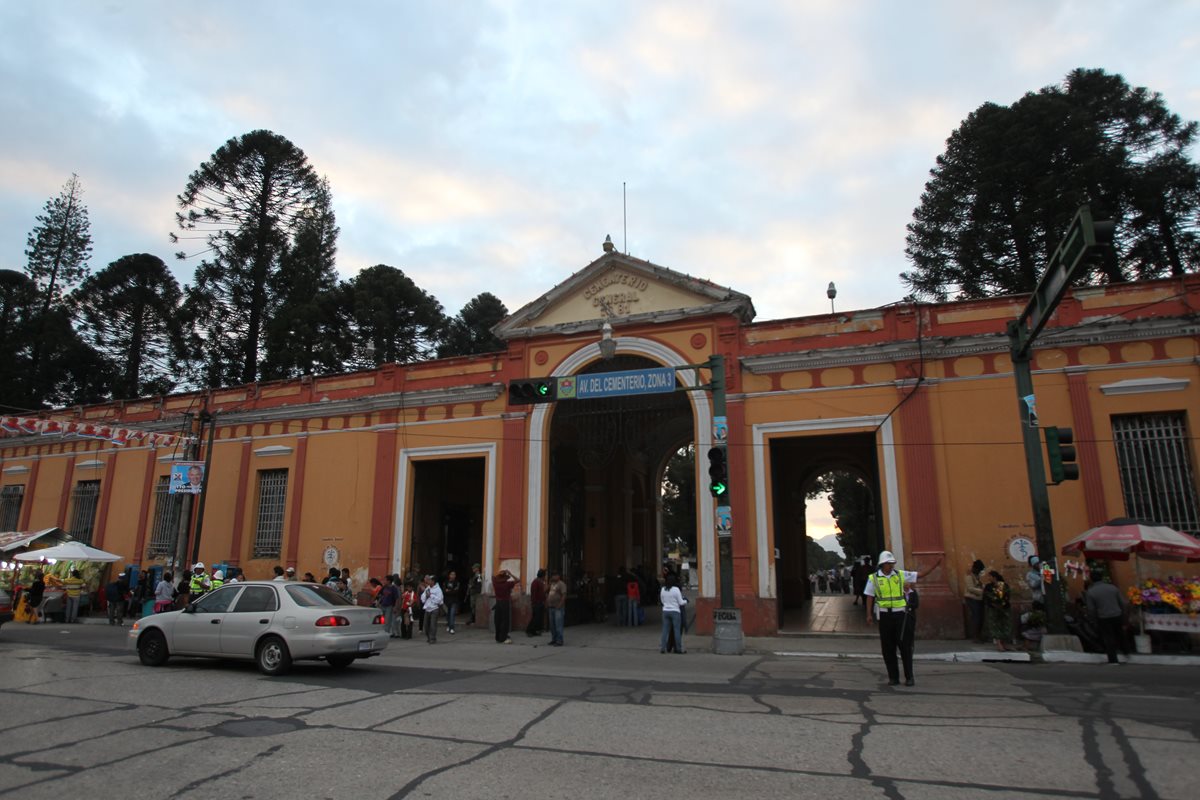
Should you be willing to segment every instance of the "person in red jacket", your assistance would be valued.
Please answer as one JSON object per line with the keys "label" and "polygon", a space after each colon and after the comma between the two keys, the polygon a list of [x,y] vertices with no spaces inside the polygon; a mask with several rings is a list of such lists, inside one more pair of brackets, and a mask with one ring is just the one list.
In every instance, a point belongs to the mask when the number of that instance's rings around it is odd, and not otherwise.
{"label": "person in red jacket", "polygon": [[401,598],[400,602],[401,624],[401,639],[412,639],[413,631],[413,625],[414,607],[417,601],[417,596],[415,585],[411,583],[406,583]]}
{"label": "person in red jacket", "polygon": [[497,643],[511,644],[512,640],[509,636],[511,625],[511,600],[513,589],[517,583],[517,579],[508,569],[502,569],[492,580],[495,603],[494,615],[495,623],[495,634]]}
{"label": "person in red jacket", "polygon": [[546,584],[545,577],[546,571],[540,568],[530,586],[530,596],[532,611],[531,618],[526,630],[527,636],[533,637],[542,635],[546,608]]}

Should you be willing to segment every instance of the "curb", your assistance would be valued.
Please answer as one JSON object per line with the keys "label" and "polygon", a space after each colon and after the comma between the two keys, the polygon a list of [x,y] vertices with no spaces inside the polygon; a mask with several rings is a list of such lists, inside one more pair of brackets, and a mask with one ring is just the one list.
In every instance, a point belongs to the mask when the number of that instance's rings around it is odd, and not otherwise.
{"label": "curb", "polygon": [[[965,651],[963,652],[931,653],[917,653],[913,655],[914,661],[958,663],[1008,662],[1021,663],[1031,663],[1033,659],[1030,653],[1024,652],[994,653]],[[879,653],[800,652],[790,651],[772,651],[773,655],[784,657],[800,657],[846,659],[880,659]]]}

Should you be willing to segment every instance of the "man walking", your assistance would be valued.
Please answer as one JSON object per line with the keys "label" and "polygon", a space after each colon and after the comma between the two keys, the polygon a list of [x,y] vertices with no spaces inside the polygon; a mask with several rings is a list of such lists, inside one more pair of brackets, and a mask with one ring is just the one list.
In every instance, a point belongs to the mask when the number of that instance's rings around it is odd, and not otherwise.
{"label": "man walking", "polygon": [[437,635],[437,624],[440,610],[444,603],[444,595],[441,587],[437,584],[435,576],[431,574],[425,576],[424,581],[425,585],[421,595],[421,601],[424,614],[424,630],[428,644],[436,643]]}
{"label": "man walking", "polygon": [[542,628],[546,610],[546,586],[545,577],[546,571],[540,568],[530,586],[530,596],[532,613],[526,632],[527,636],[534,637],[542,634]]}
{"label": "man walking", "polygon": [[384,627],[390,638],[399,638],[399,625],[396,614],[399,597],[399,588],[396,583],[397,579],[395,575],[388,575],[386,583],[380,591],[376,602],[384,617]]}
{"label": "man walking", "polygon": [[105,593],[108,621],[109,625],[123,626],[126,604],[126,596],[128,592],[128,585],[124,571],[106,586]]}
{"label": "man walking", "polygon": [[1089,614],[1096,619],[1104,644],[1108,664],[1118,664],[1117,649],[1122,637],[1122,626],[1128,603],[1118,588],[1105,580],[1099,571],[1094,571],[1091,576],[1092,582],[1085,595],[1085,601]]}
{"label": "man walking", "polygon": [[546,597],[546,603],[549,615],[549,623],[552,646],[562,646],[565,620],[565,607],[567,588],[562,579],[560,571],[556,571],[551,574],[551,578]]}
{"label": "man walking", "polygon": [[481,564],[475,563],[472,567],[472,573],[469,579],[467,588],[468,618],[467,625],[472,626],[476,625],[476,610],[480,596],[482,595],[484,581],[481,572]]}
{"label": "man walking", "polygon": [[903,666],[906,687],[915,685],[912,660],[915,629],[915,617],[910,618],[909,597],[917,580],[932,571],[942,561],[940,556],[934,564],[922,573],[896,569],[896,559],[892,552],[884,551],[879,554],[878,570],[871,575],[864,589],[867,605],[867,621],[869,625],[878,620],[881,648],[891,687],[899,684],[899,667],[897,663],[897,649]]}

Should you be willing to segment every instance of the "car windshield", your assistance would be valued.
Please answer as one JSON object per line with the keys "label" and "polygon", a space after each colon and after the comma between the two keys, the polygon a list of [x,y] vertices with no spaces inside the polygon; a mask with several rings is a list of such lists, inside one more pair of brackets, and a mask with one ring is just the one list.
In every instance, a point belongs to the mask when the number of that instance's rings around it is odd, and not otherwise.
{"label": "car windshield", "polygon": [[322,585],[307,584],[287,585],[286,590],[290,598],[298,605],[302,607],[321,607],[354,605],[353,603],[340,594]]}

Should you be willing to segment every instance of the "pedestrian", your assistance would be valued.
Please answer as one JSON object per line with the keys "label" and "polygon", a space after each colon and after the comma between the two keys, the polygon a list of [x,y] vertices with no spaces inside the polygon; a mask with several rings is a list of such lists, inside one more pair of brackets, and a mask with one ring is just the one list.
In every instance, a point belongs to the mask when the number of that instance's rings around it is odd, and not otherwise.
{"label": "pedestrian", "polygon": [[1041,563],[1038,556],[1034,555],[1029,557],[1028,561],[1029,569],[1026,573],[1024,578],[1026,586],[1029,590],[1031,595],[1031,602],[1044,604],[1044,584],[1041,572]]}
{"label": "pedestrian", "polygon": [[667,653],[670,648],[679,653],[686,653],[682,637],[682,611],[687,602],[678,588],[673,576],[669,576],[665,585],[660,591],[660,601],[662,609],[662,627],[660,639],[660,653]]}
{"label": "pedestrian", "polygon": [[494,616],[495,638],[498,643],[511,644],[512,640],[509,636],[511,625],[511,600],[514,587],[518,582],[516,577],[507,569],[503,569],[492,579],[494,598],[495,596]]}
{"label": "pedestrian", "polygon": [[965,578],[963,594],[969,617],[969,625],[968,638],[978,642],[984,641],[982,637],[983,615],[983,585],[982,574],[985,568],[983,560],[975,559]]}
{"label": "pedestrian", "polygon": [[543,569],[538,569],[534,579],[530,585],[531,617],[526,629],[527,636],[531,637],[540,636],[543,632],[543,621],[545,617],[546,603],[546,584],[545,577],[547,572]]}
{"label": "pedestrian", "polygon": [[913,587],[918,580],[931,572],[941,561],[941,556],[924,572],[905,571],[896,569],[896,559],[891,551],[882,551],[878,559],[879,570],[872,574],[864,590],[867,601],[867,625],[878,622],[882,654],[888,674],[889,686],[899,685],[899,668],[897,662],[897,651],[899,651],[907,686],[915,685],[912,660],[915,635],[915,619],[909,619],[909,595],[916,599],[915,591]]}
{"label": "pedestrian", "polygon": [[211,580],[205,572],[205,566],[203,562],[196,562],[193,566],[192,574],[189,580],[188,587],[189,602],[197,599],[211,589]]}
{"label": "pedestrian", "polygon": [[642,620],[640,584],[635,573],[630,573],[627,578],[626,589],[627,605],[626,605],[628,617],[624,624],[631,626],[637,626],[641,624]]}
{"label": "pedestrian", "polygon": [[462,593],[462,587],[457,578],[456,570],[449,570],[443,589],[447,623],[447,633],[451,635],[455,634],[456,617]]}
{"label": "pedestrian", "polygon": [[565,621],[565,608],[567,588],[559,571],[553,571],[551,575],[546,596],[546,601],[549,617],[549,624],[551,639],[550,646],[562,646]]}
{"label": "pedestrian", "polygon": [[1007,651],[1013,639],[1011,601],[1011,591],[1000,572],[993,570],[988,572],[989,582],[984,586],[983,597],[986,636],[993,642],[999,651]]}
{"label": "pedestrian", "polygon": [[467,587],[468,618],[467,625],[472,626],[476,625],[476,616],[479,599],[482,594],[484,581],[481,571],[481,566],[478,562],[472,565],[472,574],[469,579]]}
{"label": "pedestrian", "polygon": [[43,570],[36,570],[26,596],[26,603],[31,615],[27,621],[33,624],[44,622],[44,605],[46,601],[45,592],[46,587]]}
{"label": "pedestrian", "polygon": [[275,565],[273,568],[274,578],[273,576],[272,581],[282,582],[285,581],[285,571],[282,565]]}
{"label": "pedestrian", "polygon": [[399,592],[392,576],[387,576],[387,583],[383,585],[376,597],[376,604],[384,618],[384,628],[390,638],[399,638],[399,629],[396,619],[397,603],[399,599]]}
{"label": "pedestrian", "polygon": [[153,609],[154,613],[160,613],[168,611],[172,608],[176,594],[174,583],[173,574],[169,571],[164,573],[156,585],[154,591],[154,595],[155,603]]}
{"label": "pedestrian", "polygon": [[[305,572],[301,581],[308,583],[318,583],[312,572]],[[295,576],[296,574],[294,567],[289,567],[287,571],[287,581],[295,582],[297,580]]]}
{"label": "pedestrian", "polygon": [[1107,664],[1118,664],[1117,650],[1119,645],[1123,651],[1123,623],[1127,608],[1127,601],[1117,587],[1103,579],[1103,575],[1098,570],[1091,573],[1092,582],[1085,595],[1086,606],[1090,615],[1097,620],[1107,657]]}
{"label": "pedestrian", "polygon": [[344,597],[349,600],[354,601],[354,593],[350,571],[347,567],[341,570],[340,582],[341,584],[341,591]]}
{"label": "pedestrian", "polygon": [[417,603],[416,585],[407,582],[401,595],[400,606],[401,625],[400,630],[400,639],[413,639],[414,607]]}
{"label": "pedestrian", "polygon": [[437,624],[440,611],[444,603],[444,594],[434,575],[425,575],[421,598],[422,608],[424,612],[424,630],[428,644],[436,643],[437,637]]}
{"label": "pedestrian", "polygon": [[109,625],[123,626],[126,602],[126,596],[128,592],[128,583],[126,579],[126,575],[123,571],[105,587],[105,597],[107,604],[107,612]]}
{"label": "pedestrian", "polygon": [[78,616],[84,582],[78,570],[72,570],[67,578],[63,580],[63,585],[65,601],[64,612],[64,622],[69,623],[78,623]]}

